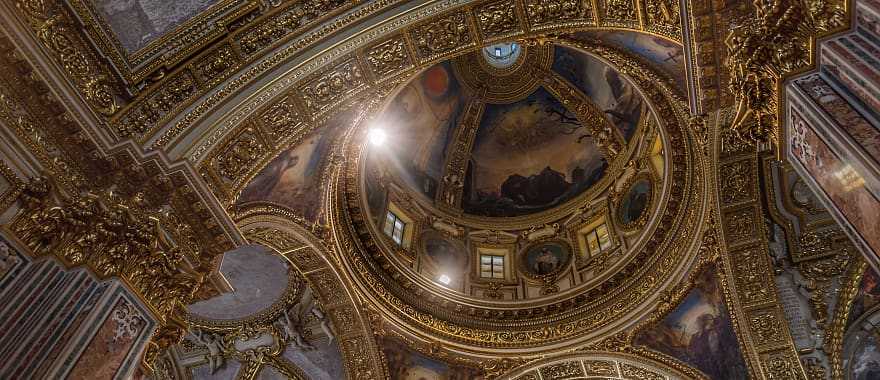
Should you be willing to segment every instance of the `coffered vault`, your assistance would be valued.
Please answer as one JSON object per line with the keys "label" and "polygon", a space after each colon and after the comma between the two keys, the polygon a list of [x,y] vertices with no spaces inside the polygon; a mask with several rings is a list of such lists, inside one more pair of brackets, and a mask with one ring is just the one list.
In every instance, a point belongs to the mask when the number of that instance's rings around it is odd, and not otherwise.
{"label": "coffered vault", "polygon": [[376,1],[224,0],[220,1],[11,0],[0,4],[0,224],[0,378],[164,378],[471,379],[872,378],[880,364],[871,354],[880,345],[875,215],[878,211],[875,96],[879,9],[872,2],[812,1],[717,2],[656,0]]}

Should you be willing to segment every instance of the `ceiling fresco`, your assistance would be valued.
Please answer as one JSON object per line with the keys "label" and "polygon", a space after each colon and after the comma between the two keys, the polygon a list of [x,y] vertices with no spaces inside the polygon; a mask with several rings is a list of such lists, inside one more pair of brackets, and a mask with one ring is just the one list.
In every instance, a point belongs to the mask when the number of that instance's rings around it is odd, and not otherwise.
{"label": "ceiling fresco", "polygon": [[[816,61],[842,56],[853,40],[863,54],[810,76],[859,80],[871,73],[867,47],[880,39],[874,22],[880,6],[865,0],[735,2],[655,0],[180,0],[13,0],[0,3],[0,236],[0,282],[16,292],[0,288],[0,300],[29,311],[45,301],[26,298],[27,286],[55,281],[44,292],[54,306],[73,307],[86,293],[66,295],[68,272],[112,290],[137,308],[108,308],[105,298],[73,320],[34,329],[28,321],[43,315],[6,315],[0,325],[23,327],[0,335],[0,355],[30,358],[48,374],[139,379],[497,380],[600,379],[872,379],[880,377],[880,274],[848,238],[859,231],[838,224],[843,206],[825,210],[855,178],[846,170],[812,173],[792,155],[809,156],[817,145],[839,157],[839,139],[816,121],[841,122],[824,107],[812,107],[822,92],[791,98]],[[821,36],[853,26],[853,35],[831,44]],[[24,271],[24,264],[52,262],[52,272]],[[814,191],[827,184],[833,195]]]}
{"label": "ceiling fresco", "polygon": [[573,198],[596,183],[602,176],[607,166],[607,162],[580,121],[546,90],[540,88],[524,99],[510,104],[490,104],[486,106],[474,141],[463,189],[462,208],[468,214],[497,217],[525,215],[549,209]]}
{"label": "ceiling fresco", "polygon": [[684,90],[688,88],[687,84],[684,51],[681,44],[666,38],[638,32],[619,30],[613,31],[585,31],[574,33],[573,38],[584,41],[597,41],[619,49],[627,51],[658,69],[674,81],[678,89]]}
{"label": "ceiling fresco", "polygon": [[229,0],[181,0],[173,1],[151,0],[91,0],[109,25],[118,41],[128,53],[132,54],[180,26],[209,8],[216,3]]}
{"label": "ceiling fresco", "polygon": [[[442,203],[444,197],[461,199],[457,204],[465,214],[480,217],[508,217],[535,214],[561,205],[577,197],[602,178],[609,163],[589,128],[546,87],[514,87],[510,90],[493,90],[493,86],[503,89],[513,80],[510,74],[498,73],[497,81],[484,89],[471,87],[479,84],[464,84],[449,62],[442,62],[427,69],[402,88],[373,123],[373,128],[383,128],[390,137],[387,148],[368,151],[367,164],[371,171],[395,178],[425,201]],[[598,59],[572,48],[557,46],[551,70],[567,80],[602,112],[602,117],[616,127],[620,137],[628,141],[649,116],[645,103],[627,79]],[[453,160],[450,150],[461,144],[467,147],[465,170],[462,178],[447,166]],[[465,125],[464,115],[468,107],[479,107],[481,115],[475,126]],[[453,183],[460,194],[452,196],[437,193],[444,181]],[[483,98],[479,93],[498,92],[497,98]],[[519,61],[530,60],[527,49]],[[522,70],[513,62],[511,70]],[[476,52],[477,59],[489,59]]]}
{"label": "ceiling fresco", "polygon": [[375,122],[376,127],[387,131],[389,149],[375,152],[378,161],[417,194],[427,199],[435,199],[444,169],[443,165],[446,160],[448,146],[452,143],[453,135],[461,120],[463,110],[473,95],[461,86],[454,74],[449,63],[445,62],[430,67],[402,88]]}
{"label": "ceiling fresco", "polygon": [[197,302],[187,306],[189,312],[201,318],[216,319],[228,319],[232,320],[246,317],[267,309],[280,299],[288,287],[288,267],[283,259],[271,253],[267,248],[259,246],[244,246],[226,253],[220,266],[220,271],[229,283],[233,290],[210,300]]}
{"label": "ceiling fresco", "polygon": [[553,69],[574,85],[596,104],[605,115],[620,131],[626,139],[631,138],[646,111],[644,102],[641,95],[637,93],[630,83],[616,69],[581,51],[565,47],[555,48],[556,56],[554,60]]}
{"label": "ceiling fresco", "polygon": [[717,269],[707,268],[697,275],[695,286],[676,309],[654,326],[636,336],[634,344],[646,346],[676,358],[693,366],[712,379],[744,380],[749,378],[748,371],[737,341],[731,318],[723,297],[723,292],[717,278]]}

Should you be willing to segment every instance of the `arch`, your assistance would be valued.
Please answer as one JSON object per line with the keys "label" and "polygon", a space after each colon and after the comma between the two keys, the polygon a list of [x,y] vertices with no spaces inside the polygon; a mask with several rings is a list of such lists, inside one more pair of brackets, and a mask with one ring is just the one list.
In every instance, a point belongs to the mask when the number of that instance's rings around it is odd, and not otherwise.
{"label": "arch", "polygon": [[676,368],[633,353],[598,351],[583,351],[554,356],[529,363],[511,370],[501,377],[519,380],[537,380],[563,378],[607,379],[649,379],[653,380],[670,379],[705,379],[705,376],[686,367]]}
{"label": "arch", "polygon": [[312,232],[301,226],[303,220],[293,215],[290,211],[277,206],[265,205],[247,209],[238,214],[237,224],[249,242],[263,245],[274,250],[291,264],[314,289],[314,296],[324,308],[324,312],[329,318],[336,335],[348,377],[353,379],[385,377],[387,371],[372,334],[368,317],[361,310],[350,291],[351,287],[337,269],[337,260],[332,251]]}

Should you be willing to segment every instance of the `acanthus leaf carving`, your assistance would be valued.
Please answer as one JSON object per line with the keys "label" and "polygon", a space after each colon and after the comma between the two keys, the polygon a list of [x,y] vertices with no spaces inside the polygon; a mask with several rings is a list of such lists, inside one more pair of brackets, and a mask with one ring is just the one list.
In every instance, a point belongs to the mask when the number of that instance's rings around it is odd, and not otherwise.
{"label": "acanthus leaf carving", "polygon": [[733,92],[736,102],[736,112],[731,126],[751,144],[778,143],[780,83],[789,74],[805,68],[811,64],[810,47],[813,39],[842,25],[845,18],[845,11],[842,3],[826,0],[797,1],[793,0],[766,0],[755,2],[755,17],[747,19],[743,24],[733,29],[726,39],[730,78],[729,89]]}

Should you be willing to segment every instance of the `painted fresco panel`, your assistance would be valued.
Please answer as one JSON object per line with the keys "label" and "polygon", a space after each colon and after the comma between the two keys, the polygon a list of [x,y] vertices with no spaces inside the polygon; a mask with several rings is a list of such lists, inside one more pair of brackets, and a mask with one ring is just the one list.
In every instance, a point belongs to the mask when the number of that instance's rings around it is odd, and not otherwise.
{"label": "painted fresco panel", "polygon": [[453,139],[456,128],[470,99],[470,95],[462,89],[453,72],[449,63],[443,62],[427,69],[403,87],[386,108],[374,125],[386,131],[388,138],[382,146],[370,146],[370,166],[381,168],[399,179],[415,193],[420,194],[429,200],[433,200],[444,169],[449,142]]}
{"label": "painted fresco panel", "polygon": [[517,216],[550,209],[573,198],[597,182],[604,174],[607,162],[584,126],[551,95],[542,87],[523,100],[505,105],[487,105],[475,139],[464,187],[461,207],[468,213],[484,216]]}
{"label": "painted fresco panel", "polygon": [[178,0],[174,1],[152,0],[94,0],[94,4],[114,33],[122,46],[129,53],[133,53],[146,46],[151,42],[171,31],[193,17],[206,10],[219,0]]}
{"label": "painted fresco panel", "polygon": [[[275,158],[245,187],[237,201],[238,204],[257,201],[271,202],[287,207],[310,222],[319,222],[323,220],[321,210],[323,190],[321,186],[321,182],[333,142],[349,126],[333,119],[293,147],[281,153]],[[346,113],[339,117],[343,120],[350,114]]]}
{"label": "painted fresco panel", "polygon": [[383,338],[378,338],[377,342],[385,355],[387,361],[390,378],[394,380],[478,380],[484,377],[475,369],[452,365],[423,355],[395,339]]}
{"label": "painted fresco panel", "polygon": [[858,291],[850,307],[847,324],[848,327],[860,317],[880,304],[880,276],[869,266],[866,270],[860,282]]}
{"label": "painted fresco panel", "polygon": [[628,140],[633,136],[641,120],[647,113],[646,105],[642,97],[631,83],[616,70],[590,55],[575,49],[563,47],[556,47],[553,70],[577,87],[591,100],[620,131],[623,136]]}
{"label": "painted fresco panel", "polygon": [[124,297],[117,297],[111,308],[102,310],[104,319],[96,333],[91,339],[67,377],[71,379],[110,379],[127,377],[133,365],[137,364],[145,340],[144,337],[150,333],[150,322],[143,316],[143,311]]}
{"label": "painted fresco panel", "polygon": [[707,268],[701,272],[697,278],[693,289],[675,309],[656,325],[636,336],[634,343],[662,352],[698,369],[714,380],[748,379],[748,371],[742,356],[731,321],[731,317],[724,302],[721,286],[717,279],[719,275],[714,268]]}
{"label": "painted fresco panel", "polygon": [[855,349],[847,364],[847,378],[853,380],[871,380],[880,379],[880,330],[875,329],[866,333]]}
{"label": "painted fresco panel", "polygon": [[837,122],[837,126],[850,136],[852,140],[861,146],[867,154],[880,164],[880,129],[870,124],[856,109],[817,74],[796,81],[797,85],[818,105],[832,118]]}
{"label": "painted fresco panel", "polygon": [[863,182],[845,180],[841,178],[855,173],[854,169],[832,151],[824,141],[820,138],[797,110],[791,109],[791,125],[792,135],[789,141],[791,154],[819,185],[823,191],[833,203],[835,208],[842,214],[874,252],[880,252],[880,213],[875,212],[880,208],[880,201],[868,191]]}
{"label": "painted fresco panel", "polygon": [[658,68],[672,79],[682,92],[686,92],[687,86],[684,51],[682,45],[664,38],[644,33],[629,31],[585,31],[574,34],[574,38],[587,41],[597,39],[611,46],[638,56],[654,67]]}

